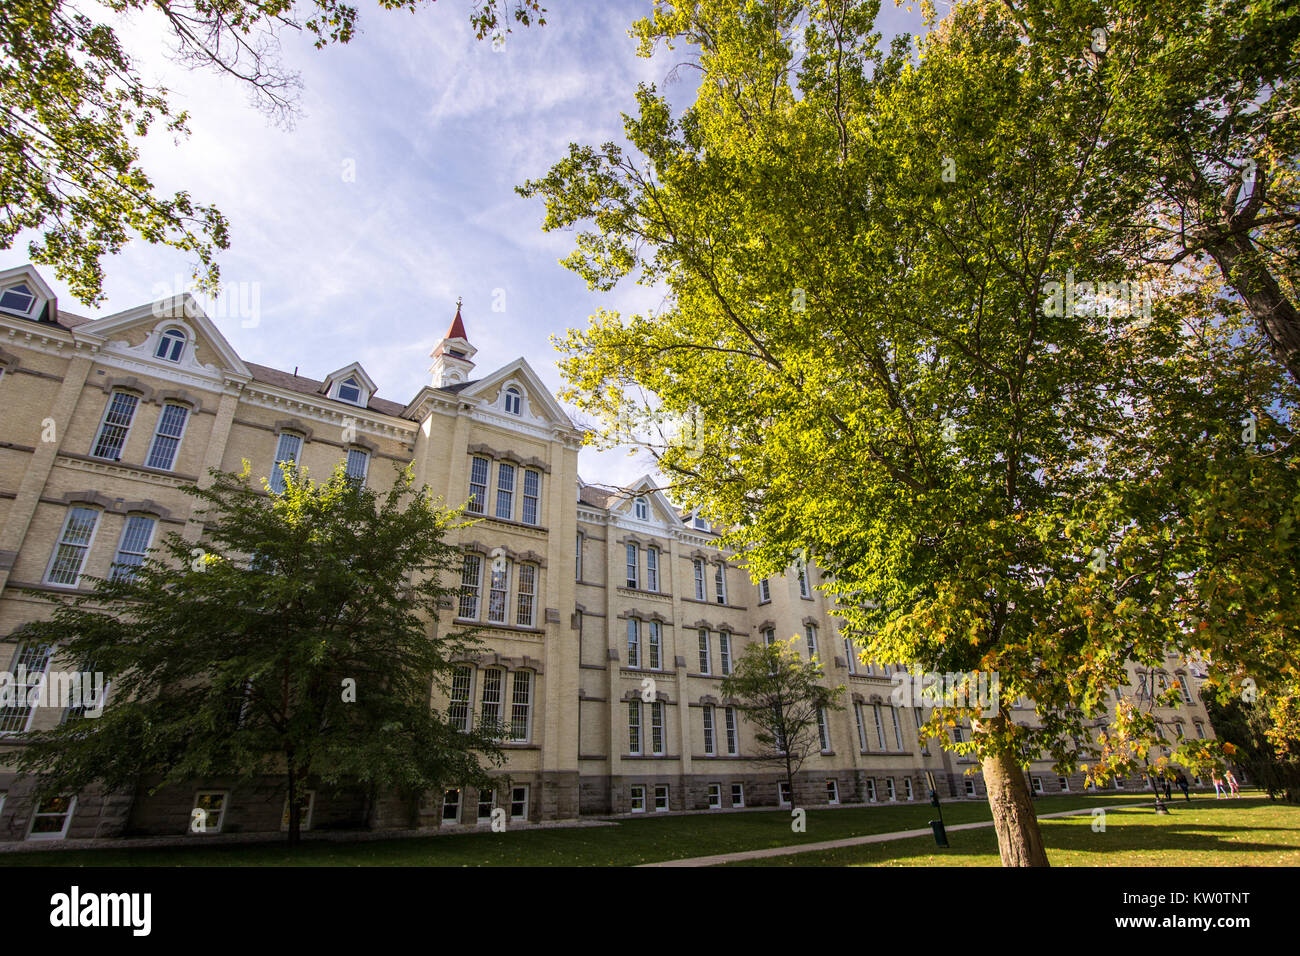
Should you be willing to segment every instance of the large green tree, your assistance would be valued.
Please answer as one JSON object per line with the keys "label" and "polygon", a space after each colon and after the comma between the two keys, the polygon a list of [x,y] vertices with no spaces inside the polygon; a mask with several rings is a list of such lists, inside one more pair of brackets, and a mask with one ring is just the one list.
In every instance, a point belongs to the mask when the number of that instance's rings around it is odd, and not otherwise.
{"label": "large green tree", "polygon": [[199,501],[205,529],[198,546],[174,533],[137,568],[119,568],[84,596],[58,604],[50,621],[29,626],[26,638],[56,645],[61,656],[107,675],[114,693],[100,717],[76,717],[51,730],[28,734],[18,760],[20,771],[39,774],[42,792],[74,792],[97,781],[112,790],[155,779],[158,786],[205,777],[283,775],[290,799],[289,843],[298,842],[301,791],[308,779],[330,786],[393,790],[410,795],[453,781],[492,786],[480,760],[499,762],[498,728],[465,728],[430,704],[434,688],[446,689],[454,662],[477,645],[472,633],[439,629],[440,609],[455,597],[460,551],[445,540],[451,516],[413,485],[408,469],[384,495],[356,485],[341,470],[320,484],[287,472],[284,493],[268,495],[250,482],[247,467],[242,475],[214,472],[210,487],[188,489]]}
{"label": "large green tree", "polygon": [[[885,54],[872,30],[878,3],[678,1],[636,25],[645,51],[661,40],[694,46],[702,76],[696,103],[675,119],[667,100],[645,87],[625,128],[632,148],[580,146],[522,193],[546,198],[548,229],[583,226],[567,265],[601,289],[629,274],[669,290],[662,312],[628,317],[604,311],[561,340],[572,399],[604,419],[611,433],[628,418],[629,384],[643,388],[664,413],[692,418],[695,441],[667,443],[660,458],[678,493],[721,523],[759,575],[781,571],[802,550],[830,574],[826,586],[870,657],[942,672],[991,671],[1000,675],[1002,705],[991,714],[976,708],[937,707],[926,732],[946,736],[958,721],[971,720],[972,739],[948,745],[980,759],[1005,865],[1046,865],[1047,859],[1023,773],[1025,755],[1046,751],[1064,772],[1097,755],[1089,737],[1131,660],[1152,667],[1185,638],[1169,568],[1132,569],[1143,480],[1127,458],[1145,439],[1132,425],[1146,382],[1189,343],[1183,310],[1205,304],[1179,293],[1169,273],[1135,272],[1121,242],[1126,222],[1098,218],[1093,189],[1107,143],[1109,106],[1097,55],[1082,42],[1069,58],[1030,43],[1001,3],[961,3],[924,41],[914,62],[903,37]],[[1015,722],[1008,704],[1023,696],[1036,704],[1037,726]],[[1122,727],[1140,746],[1125,751],[1139,761],[1149,727]],[[1214,410],[1216,425],[1240,409],[1226,402]],[[1237,441],[1222,454],[1247,453]]]}
{"label": "large green tree", "polygon": [[[134,237],[192,252],[201,286],[215,292],[220,277],[216,254],[229,246],[227,221],[215,207],[195,201],[187,190],[161,196],[139,161],[138,141],[158,123],[174,136],[187,134],[188,113],[173,111],[166,91],[144,80],[104,10],[88,13],[71,0],[6,0],[0,11],[0,249],[8,249],[24,229],[40,233],[27,247],[31,261],[50,264],[79,300],[91,304],[102,301],[102,260]],[[280,36],[292,30],[309,35],[316,47],[351,41],[357,28],[357,7],[341,0],[109,0],[102,5],[113,14],[151,13],[160,16],[177,60],[189,67],[215,70],[249,92],[255,105],[281,123],[295,114],[299,77],[284,68],[278,55]],[[511,18],[524,26],[545,22],[540,0],[473,0],[470,17],[479,39],[508,32]],[[413,12],[429,0],[378,0],[381,8]]]}

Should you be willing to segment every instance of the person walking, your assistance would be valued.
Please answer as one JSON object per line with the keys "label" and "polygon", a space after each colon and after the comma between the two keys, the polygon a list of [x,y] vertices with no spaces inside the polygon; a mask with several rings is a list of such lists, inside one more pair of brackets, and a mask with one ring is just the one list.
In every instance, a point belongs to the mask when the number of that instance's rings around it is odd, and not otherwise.
{"label": "person walking", "polygon": [[1216,792],[1216,800],[1225,798],[1223,791],[1223,781],[1216,770],[1211,773],[1212,782]]}
{"label": "person walking", "polygon": [[1186,800],[1190,803],[1189,782],[1185,774],[1180,770],[1177,774],[1175,782],[1179,788],[1184,794]]}
{"label": "person walking", "polygon": [[1171,784],[1170,780],[1166,775],[1162,780],[1165,797],[1166,800],[1172,800],[1171,789]]}
{"label": "person walking", "polygon": [[1240,789],[1239,784],[1234,774],[1229,769],[1225,775],[1226,781],[1233,797],[1240,799]]}

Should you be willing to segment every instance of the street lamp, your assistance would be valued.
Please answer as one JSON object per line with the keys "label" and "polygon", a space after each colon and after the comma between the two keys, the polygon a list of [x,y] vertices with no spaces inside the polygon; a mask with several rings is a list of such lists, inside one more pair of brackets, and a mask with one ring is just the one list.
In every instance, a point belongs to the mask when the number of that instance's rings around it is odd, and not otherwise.
{"label": "street lamp", "polygon": [[926,770],[926,775],[931,806],[938,810],[939,819],[929,821],[938,847],[945,848],[949,847],[944,824],[942,818],[941,806],[932,771]]}

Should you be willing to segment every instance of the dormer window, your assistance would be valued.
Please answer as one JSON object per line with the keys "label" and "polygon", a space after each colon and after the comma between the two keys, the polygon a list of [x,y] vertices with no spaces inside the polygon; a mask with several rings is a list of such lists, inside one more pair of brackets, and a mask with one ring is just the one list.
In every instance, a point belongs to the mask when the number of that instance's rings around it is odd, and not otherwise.
{"label": "dormer window", "polygon": [[649,513],[648,500],[643,496],[636,498],[634,502],[635,516],[638,520],[644,521],[649,519]]}
{"label": "dormer window", "polygon": [[337,396],[339,400],[355,404],[360,404],[361,398],[361,387],[355,378],[349,378],[343,382],[338,386]]}
{"label": "dormer window", "polygon": [[708,521],[696,514],[693,518],[693,526],[695,529],[707,531],[709,530]]}
{"label": "dormer window", "polygon": [[507,413],[515,415],[521,415],[521,410],[522,397],[520,390],[514,386],[508,386],[505,391],[505,409]]}
{"label": "dormer window", "polygon": [[0,309],[23,316],[29,316],[37,301],[36,296],[26,283],[20,283],[5,290],[0,296]]}
{"label": "dormer window", "polygon": [[179,362],[185,346],[187,338],[183,331],[173,328],[166,331],[162,334],[155,352],[155,357],[172,362]]}

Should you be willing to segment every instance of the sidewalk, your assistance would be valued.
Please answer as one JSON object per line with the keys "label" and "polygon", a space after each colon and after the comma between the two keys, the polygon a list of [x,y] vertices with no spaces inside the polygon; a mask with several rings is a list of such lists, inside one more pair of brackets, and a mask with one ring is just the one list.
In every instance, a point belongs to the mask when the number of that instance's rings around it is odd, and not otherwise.
{"label": "sidewalk", "polygon": [[[776,857],[856,846],[931,835],[933,831],[929,827],[922,829],[890,832],[836,840],[722,854],[642,864],[641,867],[699,867],[752,859]],[[985,821],[945,826],[947,832],[993,827],[993,821]],[[1092,814],[1093,807],[1038,815],[1038,819],[1044,819],[1077,815]],[[1105,806],[1099,809],[1114,810],[1147,807],[1151,805],[1151,800],[1141,803]]]}

